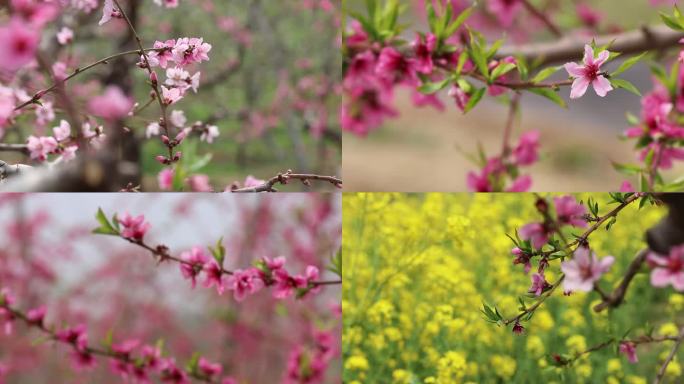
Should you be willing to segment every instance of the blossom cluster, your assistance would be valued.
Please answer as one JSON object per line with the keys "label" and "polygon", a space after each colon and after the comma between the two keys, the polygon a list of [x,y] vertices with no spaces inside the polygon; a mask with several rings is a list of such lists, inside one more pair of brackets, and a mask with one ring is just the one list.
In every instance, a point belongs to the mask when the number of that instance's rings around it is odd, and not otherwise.
{"label": "blossom cluster", "polygon": [[[123,340],[117,343],[108,340],[105,348],[99,349],[90,345],[86,324],[81,323],[74,326],[51,327],[45,323],[47,311],[45,305],[30,310],[24,314],[20,312],[14,307],[16,300],[7,288],[3,288],[0,292],[0,318],[4,323],[5,335],[11,335],[13,323],[20,319],[31,327],[38,328],[50,339],[71,347],[71,358],[75,369],[80,371],[92,369],[97,365],[96,356],[103,356],[111,360],[110,368],[112,372],[124,380],[139,383],[151,383],[152,374],[158,375],[163,383],[188,384],[191,378],[209,382],[213,382],[221,376],[223,369],[221,365],[199,356],[185,369],[176,362],[174,358],[163,356],[162,348],[158,345],[143,344],[139,339],[132,338]],[[236,384],[235,378],[226,377],[221,380],[221,384]]]}
{"label": "blossom cluster", "polygon": [[[491,192],[504,190],[508,192],[525,192],[531,187],[532,181],[530,175],[519,175],[519,168],[532,165],[538,160],[539,132],[535,131],[530,131],[525,133],[521,136],[518,144],[504,156],[496,156],[486,159],[486,163],[479,172],[469,172],[467,178],[467,183],[469,190],[477,192]],[[507,178],[511,179],[510,185],[507,185]]]}
{"label": "blossom cluster", "polygon": [[152,248],[143,241],[151,227],[150,223],[146,221],[144,215],[133,216],[125,213],[118,218],[116,214],[110,222],[100,210],[98,217],[101,226],[94,233],[98,233],[119,236],[152,251],[161,261],[171,260],[178,263],[182,276],[190,281],[193,289],[197,286],[197,279],[203,277],[203,286],[207,288],[215,287],[219,295],[223,295],[226,291],[232,292],[234,299],[239,302],[267,287],[271,287],[273,299],[286,299],[294,296],[301,298],[318,293],[322,284],[319,280],[320,274],[318,267],[311,265],[307,265],[303,274],[292,274],[285,269],[286,259],[283,255],[274,258],[264,257],[255,263],[255,266],[243,269],[229,270],[224,267],[225,255],[225,248],[220,242],[214,247],[194,246],[189,250],[181,253],[178,258],[169,255],[168,247],[161,245]]}

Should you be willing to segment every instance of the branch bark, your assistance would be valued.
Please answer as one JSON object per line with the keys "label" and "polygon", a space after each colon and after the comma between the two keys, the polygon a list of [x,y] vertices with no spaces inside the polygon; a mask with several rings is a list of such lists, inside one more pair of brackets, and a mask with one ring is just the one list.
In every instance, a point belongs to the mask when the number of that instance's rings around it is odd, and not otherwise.
{"label": "branch bark", "polygon": [[[646,51],[664,50],[678,45],[680,39],[684,38],[684,33],[672,30],[665,26],[645,26],[639,29],[616,34],[605,35],[597,37],[595,41],[597,46],[605,45],[614,41],[610,47],[610,51],[625,54],[634,54]],[[527,61],[544,65],[578,60],[582,58],[585,45],[589,39],[576,36],[550,42],[536,43],[514,46],[514,45],[502,47],[495,56],[498,59],[510,56],[522,55]]]}

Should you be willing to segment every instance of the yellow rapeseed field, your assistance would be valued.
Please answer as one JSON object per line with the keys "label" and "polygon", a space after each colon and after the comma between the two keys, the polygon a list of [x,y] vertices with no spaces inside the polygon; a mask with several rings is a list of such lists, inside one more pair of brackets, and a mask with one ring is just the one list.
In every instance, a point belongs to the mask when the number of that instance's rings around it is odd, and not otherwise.
{"label": "yellow rapeseed field", "polygon": [[[676,314],[684,308],[684,296],[670,289],[654,289],[649,285],[648,273],[637,274],[622,307],[595,314],[590,307],[600,299],[596,293],[575,293],[566,297],[559,288],[525,325],[525,334],[515,336],[510,328],[488,323],[480,311],[484,302],[496,306],[506,319],[519,312],[518,297],[532,303],[525,295],[530,285],[530,275],[525,275],[521,266],[512,264],[512,242],[507,236],[526,223],[540,218],[534,207],[535,196],[531,194],[374,194],[345,194],[343,201],[343,242],[344,382],[351,384],[374,383],[414,384],[496,383],[648,383],[671,348],[671,342],[638,346],[639,363],[631,364],[613,348],[585,354],[570,366],[558,367],[553,364],[552,354],[572,355],[612,338],[642,335],[649,332],[656,334],[677,334]],[[622,212],[610,231],[599,229],[588,239],[592,248],[599,256],[613,255],[618,260],[601,282],[606,289],[619,280],[627,265],[638,251],[645,247],[644,232],[665,214],[664,208],[649,205],[640,210],[634,203]],[[684,361],[678,359],[668,366],[666,382],[684,382],[681,365]],[[610,210],[608,194],[582,194],[576,199],[586,201],[590,195],[599,203],[601,213]],[[559,273],[559,261],[554,261],[546,274],[548,281],[554,281]]]}

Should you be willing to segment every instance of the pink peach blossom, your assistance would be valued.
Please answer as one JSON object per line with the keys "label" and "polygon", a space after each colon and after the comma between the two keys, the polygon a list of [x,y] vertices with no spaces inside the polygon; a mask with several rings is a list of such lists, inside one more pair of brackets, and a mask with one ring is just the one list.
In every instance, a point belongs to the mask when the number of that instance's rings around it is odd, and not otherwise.
{"label": "pink peach blossom", "polygon": [[597,95],[603,97],[613,89],[609,81],[599,69],[608,59],[611,54],[606,50],[599,53],[598,58],[594,58],[594,49],[589,45],[585,45],[585,50],[583,62],[584,66],[573,62],[567,63],[564,66],[569,75],[575,78],[571,88],[570,98],[578,98],[584,95],[589,85],[592,85]]}

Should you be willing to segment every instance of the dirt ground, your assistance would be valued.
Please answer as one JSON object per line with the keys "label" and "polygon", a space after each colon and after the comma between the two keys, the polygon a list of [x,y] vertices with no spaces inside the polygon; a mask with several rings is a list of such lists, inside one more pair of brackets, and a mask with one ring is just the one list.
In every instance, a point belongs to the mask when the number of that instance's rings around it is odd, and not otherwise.
{"label": "dirt ground", "polygon": [[[386,126],[362,139],[349,134],[344,135],[343,162],[345,190],[349,191],[454,192],[466,191],[466,173],[477,168],[462,153],[475,153],[479,141],[489,154],[499,153],[501,146],[501,137],[507,114],[507,107],[487,99],[465,117],[447,100],[447,110],[441,113],[431,109],[417,109],[412,106],[407,96],[403,95],[397,98],[397,107],[401,112],[400,118],[388,122]],[[627,109],[639,114],[638,98],[621,91],[615,93],[610,101],[591,95],[564,110],[548,101],[527,95],[523,102],[523,112],[516,127],[514,138],[524,130],[536,129],[541,132],[542,160],[527,171],[533,175],[532,191],[570,192],[575,191],[615,191],[626,178],[612,169],[611,161],[626,163],[636,161],[631,142],[621,140],[617,135],[627,127],[623,114]],[[684,167],[668,172],[669,177],[684,174]]]}

